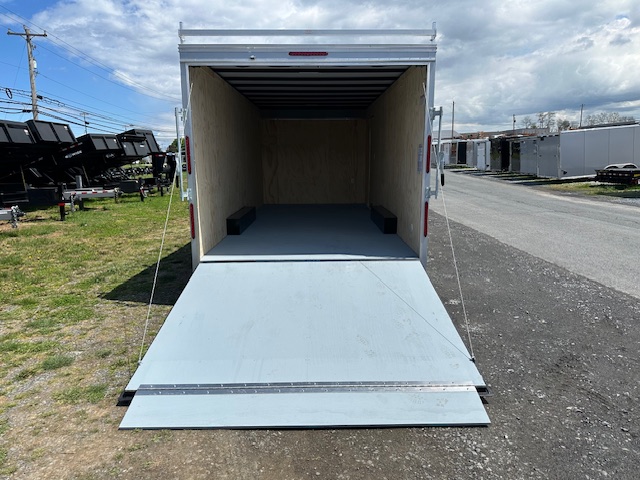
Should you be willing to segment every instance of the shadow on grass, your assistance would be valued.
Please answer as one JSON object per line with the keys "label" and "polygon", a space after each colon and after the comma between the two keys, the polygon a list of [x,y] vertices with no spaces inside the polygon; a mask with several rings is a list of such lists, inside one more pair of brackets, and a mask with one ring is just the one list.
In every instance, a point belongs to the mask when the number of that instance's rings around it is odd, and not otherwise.
{"label": "shadow on grass", "polygon": [[[175,252],[162,259],[158,272],[158,279],[152,304],[161,305],[174,305],[189,279],[192,273],[191,262],[191,248],[189,243]],[[151,293],[156,267],[155,263],[101,297],[108,300],[148,303]]]}

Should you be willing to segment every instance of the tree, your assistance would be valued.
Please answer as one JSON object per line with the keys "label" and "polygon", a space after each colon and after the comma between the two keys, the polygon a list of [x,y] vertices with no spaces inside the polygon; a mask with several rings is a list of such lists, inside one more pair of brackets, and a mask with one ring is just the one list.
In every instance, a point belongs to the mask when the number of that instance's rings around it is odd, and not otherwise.
{"label": "tree", "polygon": [[555,120],[556,112],[539,112],[538,115],[538,124],[537,124],[539,128],[548,128],[550,132],[555,126]]}
{"label": "tree", "polygon": [[[177,139],[174,139],[172,143],[168,146],[166,152],[177,153],[178,149]],[[185,150],[185,141],[184,137],[181,137],[181,151],[184,152]]]}
{"label": "tree", "polygon": [[616,123],[633,122],[635,121],[634,117],[630,116],[623,116],[616,112],[599,112],[599,113],[588,115],[586,118],[585,124],[589,126],[611,124]]}
{"label": "tree", "polygon": [[558,119],[556,124],[557,126],[557,130],[560,131],[568,130],[572,127],[572,123],[567,119]]}
{"label": "tree", "polygon": [[521,122],[522,128],[527,129],[531,129],[536,128],[536,124],[532,119],[530,116],[525,116],[522,120]]}

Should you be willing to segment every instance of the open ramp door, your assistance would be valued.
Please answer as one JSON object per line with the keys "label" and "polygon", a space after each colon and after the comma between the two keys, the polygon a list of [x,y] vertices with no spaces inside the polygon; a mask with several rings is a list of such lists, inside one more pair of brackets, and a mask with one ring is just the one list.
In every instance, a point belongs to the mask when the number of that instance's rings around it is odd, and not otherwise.
{"label": "open ramp door", "polygon": [[[272,428],[426,425],[486,425],[490,422],[477,391],[486,386],[419,261],[395,235],[383,236],[365,216],[365,233],[397,243],[383,255],[368,255],[358,259],[327,254],[325,260],[280,259],[269,246],[268,234],[258,220],[246,233],[242,242],[249,244],[253,234],[270,260],[260,260],[260,255],[230,263],[227,255],[234,249],[224,243],[241,241],[228,236],[220,245],[218,258],[212,251],[196,270],[125,390],[135,394],[120,426],[124,429],[147,428]],[[318,233],[318,245],[330,242]],[[258,217],[264,222],[270,218],[266,213]],[[356,220],[349,225],[357,230]]]}

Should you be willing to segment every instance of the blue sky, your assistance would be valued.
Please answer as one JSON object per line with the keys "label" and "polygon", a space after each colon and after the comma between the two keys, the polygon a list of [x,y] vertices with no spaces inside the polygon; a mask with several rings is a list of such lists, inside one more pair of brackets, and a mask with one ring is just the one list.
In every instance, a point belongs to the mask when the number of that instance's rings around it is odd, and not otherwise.
{"label": "blue sky", "polygon": [[445,107],[445,126],[451,123],[451,103],[455,101],[455,128],[460,131],[511,129],[514,114],[518,126],[526,116],[535,118],[538,111],[556,111],[558,117],[577,121],[584,103],[584,115],[607,111],[640,118],[640,4],[637,0],[579,1],[551,0],[484,0],[439,1],[435,0],[367,0],[246,0],[242,2],[195,0],[0,0],[0,63],[0,118],[22,122],[29,118],[30,89],[25,41],[20,37],[6,35],[6,31],[23,32],[23,23],[36,34],[46,30],[48,37],[34,39],[38,72],[36,83],[41,96],[41,118],[70,124],[76,136],[89,132],[118,132],[135,127],[152,129],[165,147],[175,136],[174,108],[180,105],[177,28],[181,20],[187,28],[427,28],[436,20],[438,28],[436,104]]}

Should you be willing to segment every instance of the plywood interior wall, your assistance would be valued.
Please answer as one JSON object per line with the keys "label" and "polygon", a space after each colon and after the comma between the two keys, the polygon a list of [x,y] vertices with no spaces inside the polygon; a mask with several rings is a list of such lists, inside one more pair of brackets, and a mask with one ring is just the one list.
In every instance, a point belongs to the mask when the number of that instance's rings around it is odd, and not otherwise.
{"label": "plywood interior wall", "polygon": [[258,110],[240,94],[232,88],[208,67],[192,67],[189,71],[192,93],[191,116],[194,127],[191,138],[193,164],[197,194],[199,249],[197,261],[208,251],[226,236],[226,218],[244,206],[260,206],[262,202],[262,180],[260,146],[260,119]]}
{"label": "plywood interior wall", "polygon": [[264,203],[271,204],[343,204],[366,203],[368,135],[366,121],[361,119],[352,120],[264,120],[262,128],[262,159]]}
{"label": "plywood interior wall", "polygon": [[420,146],[423,142],[425,105],[423,85],[426,81],[426,67],[411,67],[369,108],[371,136],[370,165],[370,204],[375,205],[382,205],[398,217],[398,234],[415,252],[419,252],[422,227],[421,204],[423,200],[422,189],[422,172],[418,170],[418,155]]}

